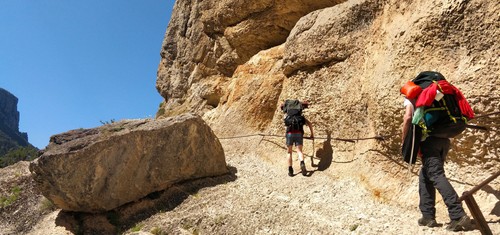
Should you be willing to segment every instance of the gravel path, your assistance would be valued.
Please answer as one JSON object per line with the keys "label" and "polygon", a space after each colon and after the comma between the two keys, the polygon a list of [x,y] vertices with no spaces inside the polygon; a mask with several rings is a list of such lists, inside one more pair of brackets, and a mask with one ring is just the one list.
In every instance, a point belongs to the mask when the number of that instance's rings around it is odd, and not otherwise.
{"label": "gravel path", "polygon": [[[436,228],[419,227],[416,222],[420,215],[417,210],[411,211],[376,201],[372,195],[361,187],[354,180],[327,175],[319,171],[313,172],[309,177],[298,174],[293,177],[287,176],[286,167],[280,167],[252,155],[238,156],[227,156],[227,162],[231,166],[235,179],[210,187],[202,188],[195,193],[187,197],[181,204],[169,211],[157,214],[144,221],[140,231],[163,231],[169,234],[481,234],[478,230],[466,232],[452,233],[445,230],[445,226]],[[498,222],[491,229],[498,232]],[[300,173],[297,162],[295,162],[296,173]]]}
{"label": "gravel path", "polygon": [[[272,161],[264,160],[259,156],[230,153],[225,157],[232,174],[195,180],[176,185],[168,190],[123,207],[119,211],[118,230],[112,225],[114,216],[108,213],[100,215],[78,215],[71,213],[41,211],[37,202],[40,196],[34,192],[24,195],[34,199],[32,203],[26,203],[32,200],[22,199],[27,208],[22,209],[2,210],[3,215],[0,221],[0,234],[30,234],[34,235],[57,234],[63,235],[78,234],[153,234],[306,234],[468,234],[480,235],[479,230],[455,233],[446,231],[444,226],[436,228],[419,227],[416,222],[420,215],[416,205],[407,209],[378,200],[374,193],[365,189],[357,180],[333,173],[333,168],[326,171],[311,171],[308,176],[301,176],[298,161],[294,163],[296,176],[288,177],[284,157]],[[15,168],[5,169],[4,173],[12,175],[19,170],[20,180],[29,175],[26,163]],[[488,224],[495,235],[500,233],[500,222]],[[445,218],[438,217],[438,222],[444,223]],[[307,170],[316,170],[309,165]],[[18,232],[13,232],[16,226]]]}

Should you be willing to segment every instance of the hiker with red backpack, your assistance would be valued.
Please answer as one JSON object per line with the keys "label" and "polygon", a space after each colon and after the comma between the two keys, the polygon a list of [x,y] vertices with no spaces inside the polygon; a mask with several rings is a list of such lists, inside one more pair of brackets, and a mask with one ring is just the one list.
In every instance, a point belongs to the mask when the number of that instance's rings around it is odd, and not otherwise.
{"label": "hiker with red backpack", "polygon": [[444,76],[438,72],[426,71],[421,73],[414,79],[406,83],[400,91],[406,96],[404,101],[405,113],[402,128],[403,145],[402,150],[404,161],[414,165],[416,154],[421,153],[422,165],[419,176],[419,195],[420,199],[419,206],[422,216],[418,221],[419,226],[435,227],[440,226],[435,219],[436,188],[441,195],[447,207],[451,222],[445,229],[452,231],[467,230],[470,225],[470,219],[466,214],[455,190],[446,177],[444,169],[444,163],[450,147],[450,139],[461,133],[465,128],[466,122],[474,117],[474,113],[460,91],[455,87],[445,80]]}
{"label": "hiker with red backpack", "polygon": [[307,108],[309,104],[307,101],[301,102],[298,100],[286,100],[284,104],[281,107],[282,111],[286,114],[284,121],[286,128],[286,142],[288,153],[287,160],[288,158],[288,175],[293,178],[294,174],[292,165],[293,161],[292,159],[293,151],[293,144],[297,147],[298,158],[300,162],[300,166],[302,175],[307,176],[307,171],[305,166],[303,152],[302,153],[304,131],[303,126],[306,125],[309,127],[310,133],[310,138],[314,139],[313,129],[312,125],[302,114],[303,109]]}

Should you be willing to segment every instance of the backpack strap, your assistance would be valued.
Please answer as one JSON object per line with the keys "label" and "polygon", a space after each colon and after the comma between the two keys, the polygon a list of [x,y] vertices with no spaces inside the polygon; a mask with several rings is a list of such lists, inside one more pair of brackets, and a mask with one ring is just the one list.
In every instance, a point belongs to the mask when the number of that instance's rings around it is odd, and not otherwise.
{"label": "backpack strap", "polygon": [[[450,119],[451,120],[455,123],[457,123],[457,119],[456,119],[457,117],[454,117],[451,113],[446,103],[445,99],[444,99],[439,100],[442,101],[444,108],[445,108]],[[462,114],[461,117],[458,117],[459,118],[461,118],[466,124],[468,120]],[[440,91],[443,92],[443,90],[439,83],[436,81],[433,82],[436,83]]]}

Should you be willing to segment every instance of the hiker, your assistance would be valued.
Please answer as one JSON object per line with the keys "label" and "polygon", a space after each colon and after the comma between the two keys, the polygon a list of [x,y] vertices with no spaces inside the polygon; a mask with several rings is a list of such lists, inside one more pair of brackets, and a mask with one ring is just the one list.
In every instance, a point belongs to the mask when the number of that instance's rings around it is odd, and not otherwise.
{"label": "hiker", "polygon": [[[444,169],[444,163],[448,152],[450,148],[450,138],[433,136],[432,130],[419,145],[421,155],[422,165],[419,176],[419,195],[420,199],[419,206],[422,216],[418,221],[419,226],[435,227],[440,226],[435,220],[436,208],[435,210],[436,196],[436,189],[441,195],[447,207],[451,222],[446,228],[447,230],[454,231],[466,230],[470,223],[470,219],[466,214],[455,190],[446,177]],[[404,105],[405,111],[402,128],[402,139],[404,139],[412,124],[412,118],[415,114],[415,107],[418,107],[417,103],[418,97],[411,97],[411,99],[405,93]],[[430,84],[438,84],[437,80],[445,80],[441,74],[436,72],[422,72],[413,81],[418,85],[420,80],[416,81],[418,77],[427,79],[431,78]],[[439,98],[431,97],[437,100],[441,98]]]}
{"label": "hiker", "polygon": [[305,118],[302,114],[302,110],[308,107],[309,103],[307,101],[301,102],[298,100],[286,100],[281,108],[286,114],[284,121],[286,128],[286,142],[288,153],[287,160],[288,158],[288,175],[292,177],[294,174],[292,165],[293,145],[297,147],[298,158],[300,162],[300,166],[302,175],[306,176],[307,172],[304,161],[303,151],[302,153],[304,131],[303,126],[307,125],[310,131],[310,138],[314,139],[313,127],[310,121]]}

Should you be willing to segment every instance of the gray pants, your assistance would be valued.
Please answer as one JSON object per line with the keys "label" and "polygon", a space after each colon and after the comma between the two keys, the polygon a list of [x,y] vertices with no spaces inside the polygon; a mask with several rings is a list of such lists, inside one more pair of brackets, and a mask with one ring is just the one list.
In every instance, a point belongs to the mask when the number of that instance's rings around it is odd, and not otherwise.
{"label": "gray pants", "polygon": [[451,220],[456,220],[465,215],[461,202],[458,201],[458,196],[452,185],[449,182],[445,175],[444,164],[445,159],[450,147],[450,140],[446,138],[428,137],[425,141],[421,143],[422,160],[423,162],[419,177],[419,192],[420,200],[419,207],[424,218],[435,218],[436,211],[435,207],[436,195],[436,188],[441,195],[448,209],[449,216]]}

